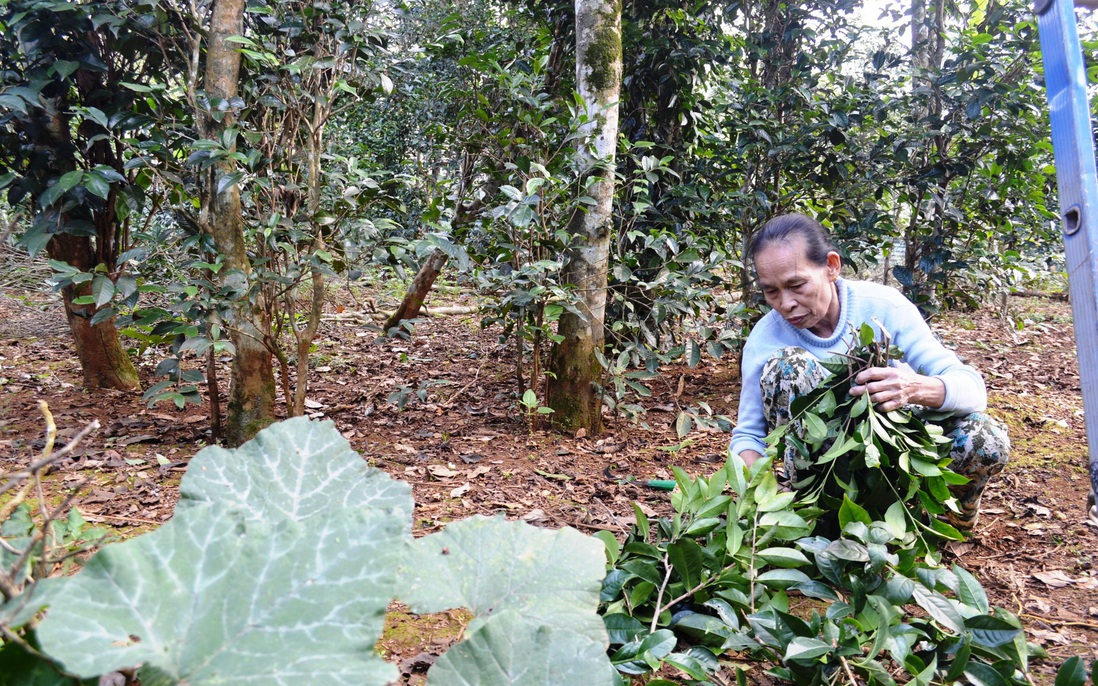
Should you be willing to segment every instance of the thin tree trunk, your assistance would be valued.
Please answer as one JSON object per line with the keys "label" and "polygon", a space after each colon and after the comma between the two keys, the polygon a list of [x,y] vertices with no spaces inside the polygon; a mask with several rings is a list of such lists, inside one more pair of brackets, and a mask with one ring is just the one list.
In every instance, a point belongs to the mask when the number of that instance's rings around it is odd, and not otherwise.
{"label": "thin tree trunk", "polygon": [[[310,350],[319,328],[326,294],[324,275],[319,269],[312,267],[310,272],[311,288],[310,306],[304,330],[297,329],[292,305],[287,309],[290,314],[290,322],[296,343],[296,362],[297,382],[290,411],[291,416],[303,416],[308,386],[308,359]],[[308,123],[307,160],[308,183],[306,200],[309,217],[315,217],[320,209],[321,179],[321,155],[323,151],[323,134],[327,111],[321,101],[317,99],[313,109],[313,119]],[[310,247],[310,254],[314,255],[325,248],[323,229],[319,224],[313,223],[312,228],[314,238]],[[292,301],[297,287],[287,292],[287,300]]]}
{"label": "thin tree trunk", "polygon": [[[551,375],[547,384],[546,402],[554,411],[553,422],[559,428],[570,432],[584,427],[590,434],[601,430],[601,410],[598,390],[601,368],[594,353],[604,346],[607,274],[614,188],[613,170],[618,127],[618,102],[620,94],[622,69],[621,32],[621,4],[615,0],[576,0],[577,87],[589,117],[589,122],[583,125],[578,146],[579,158],[587,171],[600,177],[586,192],[596,201],[586,210],[577,212],[569,228],[575,243],[568,251],[562,279],[576,288],[578,315],[566,310],[559,319],[558,332],[562,340],[553,346],[550,362]],[[590,150],[587,136],[593,139],[594,155]]]}
{"label": "thin tree trunk", "polygon": [[[310,350],[320,324],[325,296],[323,273],[313,268],[311,276],[312,287],[310,308],[305,329],[301,331],[294,329],[296,340],[296,355],[297,385],[294,393],[292,409],[292,416],[303,416],[308,385],[308,359]],[[324,243],[317,227],[318,232],[314,241],[313,252],[324,250]]]}
{"label": "thin tree trunk", "polygon": [[399,326],[402,321],[413,319],[419,316],[420,311],[435,281],[448,260],[448,256],[441,250],[436,248],[422,264],[400,305],[394,313],[385,322],[384,329],[388,331]]}
{"label": "thin tree trunk", "polygon": [[[449,256],[436,247],[420,268],[397,310],[385,321],[384,330],[388,331],[399,326],[401,321],[417,318],[435,281],[448,261]],[[481,211],[484,203],[484,199],[478,199],[466,205],[463,198],[470,194],[469,189],[476,174],[476,157],[467,153],[463,162],[460,180],[460,189],[451,226],[454,231],[467,223]],[[501,183],[497,177],[493,177],[484,185],[482,198],[490,198],[498,192]],[[502,170],[502,165],[498,165],[497,171]]]}
{"label": "thin tree trunk", "polygon": [[211,437],[213,442],[220,440],[222,429],[221,407],[216,362],[216,354],[212,346],[207,353],[207,390],[210,406],[210,415]]}
{"label": "thin tree trunk", "polygon": [[[236,351],[232,366],[226,426],[226,442],[232,446],[240,445],[274,420],[275,384],[271,353],[264,343],[264,330],[270,327],[262,315],[263,309],[243,298],[236,303],[230,320],[226,321]],[[223,284],[246,291],[251,272],[245,244],[239,186],[235,182],[219,189],[220,180],[235,170],[233,161],[224,161],[209,171],[203,209],[206,228],[213,237],[226,263],[220,274]],[[210,100],[231,100],[238,95],[241,56],[236,46],[229,39],[243,34],[243,15],[247,0],[215,0],[210,23],[204,87]],[[236,123],[231,107],[222,122],[203,117],[203,137],[217,139],[222,131]]]}
{"label": "thin tree trunk", "polygon": [[[122,347],[115,325],[115,318],[111,317],[92,326],[91,319],[98,309],[93,305],[74,305],[73,300],[91,293],[90,281],[79,285],[71,285],[62,289],[62,296],[77,355],[83,372],[84,384],[88,389],[105,388],[130,391],[138,388],[139,382],[136,370],[126,352]],[[89,237],[58,233],[48,242],[47,251],[51,259],[62,261],[86,272],[93,271],[97,263]]]}

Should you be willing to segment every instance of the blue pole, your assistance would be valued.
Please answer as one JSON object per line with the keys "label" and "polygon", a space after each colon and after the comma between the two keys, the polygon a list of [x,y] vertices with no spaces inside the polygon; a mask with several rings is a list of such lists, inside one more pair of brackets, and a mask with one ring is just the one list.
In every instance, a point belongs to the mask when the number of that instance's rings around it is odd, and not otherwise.
{"label": "blue pole", "polygon": [[1088,514],[1098,524],[1098,374],[1098,263],[1098,177],[1086,86],[1086,72],[1078,35],[1072,0],[1037,0],[1034,11],[1037,15],[1050,115],[1064,238],[1089,450],[1089,468],[1091,491],[1088,501]]}

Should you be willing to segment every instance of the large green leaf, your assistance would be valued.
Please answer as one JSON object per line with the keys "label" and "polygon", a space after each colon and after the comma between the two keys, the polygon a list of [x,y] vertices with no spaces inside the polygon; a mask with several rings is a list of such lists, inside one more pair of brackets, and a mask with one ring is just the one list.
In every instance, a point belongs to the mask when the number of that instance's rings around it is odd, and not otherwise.
{"label": "large green leaf", "polygon": [[605,547],[601,542],[571,529],[548,530],[502,519],[477,516],[448,525],[443,531],[420,538],[412,543],[401,574],[402,588],[400,599],[408,603],[416,613],[436,612],[459,607],[469,608],[480,620],[504,610],[514,610],[532,622],[574,631],[606,646],[608,640],[605,626],[596,612],[602,580],[605,574]]}
{"label": "large green leaf", "polygon": [[0,624],[10,629],[18,629],[31,620],[41,610],[50,604],[60,585],[64,583],[64,577],[42,579],[28,585],[23,593],[4,603],[0,604]]}
{"label": "large green leaf", "polygon": [[476,616],[466,639],[442,657],[429,674],[431,684],[470,684],[614,684],[614,671],[605,653],[609,643],[606,626],[596,612],[605,564],[605,545],[571,529],[552,531],[502,519],[478,516],[449,525],[445,530],[410,543],[401,578],[404,589],[400,596],[416,612],[435,612],[457,607],[469,608]]}
{"label": "large green leaf", "polygon": [[317,422],[299,416],[268,427],[238,449],[228,450],[215,446],[206,447],[192,459],[180,486],[181,499],[177,511],[196,502],[217,501],[237,505],[257,519],[269,519],[277,515],[300,521],[313,516],[331,517],[348,508],[368,507],[394,509],[410,520],[412,509],[410,487],[367,465],[329,421]]}
{"label": "large green leaf", "polygon": [[577,684],[588,686],[611,686],[617,683],[614,669],[606,655],[604,644],[566,629],[535,624],[518,612],[506,610],[493,615],[463,641],[446,652],[429,671],[429,683],[433,686],[571,686]]}
{"label": "large green leaf", "polygon": [[251,518],[247,512],[216,503],[190,506],[154,532],[102,549],[82,570],[59,590],[39,631],[43,649],[76,675],[91,676],[141,664],[158,673],[157,684],[388,684],[396,673],[375,656],[371,649],[381,632],[384,613],[392,595],[406,519],[393,511],[349,509],[337,516],[300,523],[280,516],[269,522]]}

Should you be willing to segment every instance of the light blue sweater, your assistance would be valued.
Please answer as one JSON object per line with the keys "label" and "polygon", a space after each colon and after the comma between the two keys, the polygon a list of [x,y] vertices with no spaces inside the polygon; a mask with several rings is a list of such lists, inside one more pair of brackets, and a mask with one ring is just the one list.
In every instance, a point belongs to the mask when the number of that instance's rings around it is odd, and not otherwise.
{"label": "light blue sweater", "polygon": [[871,282],[840,280],[836,281],[840,305],[839,323],[831,337],[823,339],[806,330],[797,329],[785,321],[776,310],[766,314],[753,329],[745,345],[742,358],[742,384],[737,423],[732,433],[731,450],[735,454],[749,449],[765,453],[766,422],[763,414],[760,381],[762,367],[769,356],[783,347],[801,347],[819,359],[849,351],[855,331],[868,322],[881,337],[880,328],[872,319],[877,319],[892,336],[892,342],[906,353],[902,362],[918,373],[941,379],[945,386],[945,400],[941,409],[960,416],[986,410],[987,394],[983,379],[975,369],[962,363],[955,353],[945,348],[933,334],[916,307],[896,289]]}

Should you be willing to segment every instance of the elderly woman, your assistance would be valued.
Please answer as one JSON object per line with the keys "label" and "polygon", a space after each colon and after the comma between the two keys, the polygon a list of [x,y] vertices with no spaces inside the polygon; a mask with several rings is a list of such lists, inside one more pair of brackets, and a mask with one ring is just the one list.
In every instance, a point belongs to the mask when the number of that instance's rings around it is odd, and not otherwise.
{"label": "elderly woman", "polygon": [[[905,355],[900,365],[865,370],[857,376],[850,392],[854,395],[868,394],[871,401],[884,412],[911,405],[950,413],[951,417],[940,424],[953,441],[951,469],[971,479],[967,484],[952,488],[962,514],[949,513],[950,521],[957,528],[971,529],[977,521],[980,499],[990,477],[998,473],[1008,461],[1010,445],[1003,427],[985,414],[987,395],[982,376],[939,342],[913,304],[892,287],[840,278],[842,260],[820,223],[804,215],[790,214],[771,219],[752,239],[745,256],[753,261],[766,302],[773,308],[751,331],[742,356],[743,382],[736,426],[730,448],[750,465],[765,449],[764,436],[776,427],[788,422],[792,399],[811,391],[829,375],[819,361],[850,349],[853,335],[865,323],[871,323],[880,335],[882,325]],[[785,470],[791,481],[795,471],[791,456],[785,456]]]}

